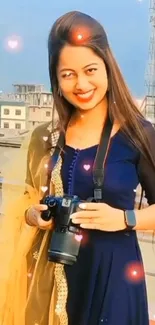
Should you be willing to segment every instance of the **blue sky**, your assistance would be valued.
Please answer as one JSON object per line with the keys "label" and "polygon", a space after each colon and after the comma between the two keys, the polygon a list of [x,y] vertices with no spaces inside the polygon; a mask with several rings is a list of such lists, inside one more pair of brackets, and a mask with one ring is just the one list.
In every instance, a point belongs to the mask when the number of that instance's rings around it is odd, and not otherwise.
{"label": "blue sky", "polygon": [[[145,74],[148,58],[149,32],[149,0],[96,0],[91,2],[91,0],[58,0],[54,1],[50,0],[2,0],[0,7],[0,90],[7,91],[11,91],[13,83],[43,83],[49,89],[49,82],[47,62],[47,40],[49,31],[54,21],[61,15],[70,10],[79,10],[91,15],[100,21],[107,31],[112,49],[127,82],[134,96],[142,97],[146,91],[144,84]],[[5,40],[14,34],[19,35],[23,41],[23,46],[22,50],[16,53],[10,52],[5,49],[4,44]]]}

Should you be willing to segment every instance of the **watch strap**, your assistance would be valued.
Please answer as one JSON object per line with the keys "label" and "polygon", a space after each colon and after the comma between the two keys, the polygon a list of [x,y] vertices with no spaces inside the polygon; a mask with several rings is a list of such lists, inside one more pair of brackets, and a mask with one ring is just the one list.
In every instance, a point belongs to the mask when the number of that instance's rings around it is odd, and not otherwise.
{"label": "watch strap", "polygon": [[125,210],[124,213],[124,219],[127,231],[128,230],[132,230],[136,225],[136,220],[135,211],[133,210]]}

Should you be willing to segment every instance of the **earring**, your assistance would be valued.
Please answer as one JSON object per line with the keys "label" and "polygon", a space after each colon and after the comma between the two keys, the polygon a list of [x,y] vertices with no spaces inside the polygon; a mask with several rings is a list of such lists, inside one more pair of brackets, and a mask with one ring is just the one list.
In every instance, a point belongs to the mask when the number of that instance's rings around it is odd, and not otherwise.
{"label": "earring", "polygon": [[59,86],[58,90],[58,94],[61,98],[62,96],[62,92]]}

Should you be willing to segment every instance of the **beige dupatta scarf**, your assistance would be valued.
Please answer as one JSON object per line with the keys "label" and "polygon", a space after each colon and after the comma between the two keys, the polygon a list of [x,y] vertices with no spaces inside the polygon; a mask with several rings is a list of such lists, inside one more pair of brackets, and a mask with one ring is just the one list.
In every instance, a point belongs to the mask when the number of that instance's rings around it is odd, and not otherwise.
{"label": "beige dupatta scarf", "polygon": [[[0,270],[0,325],[67,325],[68,321],[66,312],[67,286],[64,269],[63,265],[48,262],[47,257],[47,251],[49,242],[51,235],[51,231],[45,231],[39,230],[35,227],[31,227],[26,224],[24,218],[24,211],[32,204],[38,203],[43,193],[46,189],[45,167],[49,160],[49,154],[44,156],[36,172],[40,175],[40,186],[41,190],[37,190],[29,185],[26,186],[26,194],[19,197],[19,193],[14,193],[23,191],[24,187],[19,183],[15,185],[4,185],[3,188],[4,197],[6,198],[3,209],[5,213],[1,219],[0,236],[0,259],[1,263]],[[56,196],[63,196],[63,189],[60,172],[62,161],[60,156],[51,176],[50,192]],[[15,164],[17,173],[13,174],[11,167],[9,170],[9,179],[6,184],[16,177],[15,176],[23,180],[25,173],[22,163],[26,161],[28,144],[24,142],[22,156],[16,158]],[[57,132],[54,137],[55,141],[57,142],[59,134]],[[9,199],[14,195],[11,203]],[[22,177],[18,177],[21,171]]]}

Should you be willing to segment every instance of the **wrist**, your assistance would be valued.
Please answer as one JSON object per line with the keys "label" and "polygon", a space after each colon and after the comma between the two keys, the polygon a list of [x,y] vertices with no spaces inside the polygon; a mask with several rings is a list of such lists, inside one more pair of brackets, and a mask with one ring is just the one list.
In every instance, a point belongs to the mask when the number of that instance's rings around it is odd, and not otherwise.
{"label": "wrist", "polygon": [[118,218],[119,222],[119,230],[125,230],[126,228],[126,226],[124,214],[124,210],[119,209],[115,209],[117,216],[116,214],[116,218]]}
{"label": "wrist", "polygon": [[35,226],[34,225],[31,221],[30,214],[29,216],[29,211],[31,207],[29,207],[25,212],[24,217],[25,215],[25,220],[27,225],[31,226]]}
{"label": "wrist", "polygon": [[143,210],[135,210],[136,220],[136,225],[134,229],[137,231],[142,231],[143,229],[143,231],[147,230],[145,219],[144,215],[145,211],[145,209],[141,209]]}
{"label": "wrist", "polygon": [[127,230],[131,231],[132,230],[136,230],[138,226],[139,222],[138,223],[139,218],[139,214],[133,210],[117,210],[116,208],[117,217],[119,221],[119,229],[122,230]]}

